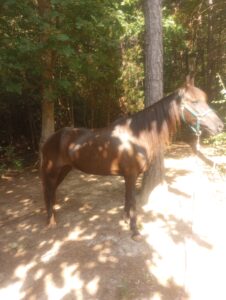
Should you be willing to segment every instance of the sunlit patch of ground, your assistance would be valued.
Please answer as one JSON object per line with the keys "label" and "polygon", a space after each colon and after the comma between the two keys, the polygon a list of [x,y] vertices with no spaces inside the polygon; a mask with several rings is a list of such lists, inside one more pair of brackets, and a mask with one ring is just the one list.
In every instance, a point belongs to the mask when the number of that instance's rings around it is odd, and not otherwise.
{"label": "sunlit patch of ground", "polygon": [[[225,236],[226,214],[225,179],[191,155],[189,148],[183,144],[172,147],[165,162],[166,168],[166,183],[157,187],[153,192],[147,204],[140,208],[140,226],[144,240],[138,244],[130,238],[129,226],[123,220],[124,183],[121,177],[100,177],[73,171],[61,186],[58,192],[57,218],[58,224],[55,229],[47,230],[45,226],[45,212],[41,192],[41,186],[37,173],[25,173],[19,176],[4,175],[0,186],[0,299],[59,299],[141,300],[180,300],[184,299],[201,300],[226,299],[225,281],[226,275],[226,240]],[[216,161],[226,162],[226,157],[216,157]]]}

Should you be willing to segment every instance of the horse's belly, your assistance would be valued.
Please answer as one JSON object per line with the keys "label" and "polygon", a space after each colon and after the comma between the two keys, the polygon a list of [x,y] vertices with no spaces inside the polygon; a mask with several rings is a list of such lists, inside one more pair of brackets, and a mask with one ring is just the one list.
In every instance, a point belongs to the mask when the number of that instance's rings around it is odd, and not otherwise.
{"label": "horse's belly", "polygon": [[139,149],[139,151],[133,146],[128,143],[127,147],[118,146],[112,143],[107,143],[100,145],[96,145],[87,143],[82,145],[75,145],[75,147],[71,149],[70,155],[73,166],[78,169],[82,171],[90,174],[103,175],[127,175],[136,174],[136,175],[145,171],[147,163],[147,156],[145,152]]}
{"label": "horse's belly", "polygon": [[100,151],[87,151],[87,149],[81,149],[80,151],[76,151],[73,155],[72,159],[73,165],[76,168],[86,173],[100,175],[121,175],[120,172],[119,160],[117,156],[118,155],[114,155],[110,152]]}
{"label": "horse's belly", "polygon": [[73,165],[76,168],[84,172],[89,174],[102,175],[122,175],[119,168],[118,163],[106,161],[103,160],[101,161],[90,159],[87,162],[83,161],[75,161]]}

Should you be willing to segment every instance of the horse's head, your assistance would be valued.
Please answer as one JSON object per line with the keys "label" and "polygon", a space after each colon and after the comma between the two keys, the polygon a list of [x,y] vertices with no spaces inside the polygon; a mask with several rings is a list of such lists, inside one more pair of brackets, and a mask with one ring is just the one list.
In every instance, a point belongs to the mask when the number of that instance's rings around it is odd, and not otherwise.
{"label": "horse's head", "polygon": [[223,123],[216,114],[209,106],[207,102],[207,95],[200,89],[194,86],[194,79],[187,77],[186,83],[184,87],[179,90],[180,100],[180,114],[183,121],[190,126],[193,131],[198,135],[200,134],[202,130],[206,131],[209,135],[214,135],[221,132],[223,129],[224,125]]}

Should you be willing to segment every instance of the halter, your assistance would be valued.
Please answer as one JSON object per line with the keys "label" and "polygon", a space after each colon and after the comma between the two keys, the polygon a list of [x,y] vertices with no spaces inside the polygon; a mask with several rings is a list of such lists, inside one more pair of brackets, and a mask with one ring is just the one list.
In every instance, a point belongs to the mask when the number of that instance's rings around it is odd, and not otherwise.
{"label": "halter", "polygon": [[[208,109],[204,112],[200,114],[201,113],[196,113],[190,106],[183,102],[182,102],[181,106],[182,114],[182,118],[185,123],[189,125],[189,126],[196,135],[199,136],[201,135],[200,122],[200,120],[204,117],[209,113],[212,112],[212,109]],[[187,122],[184,114],[184,110],[186,110],[191,113],[191,115],[195,117],[196,118],[196,122],[195,126],[191,125]]]}

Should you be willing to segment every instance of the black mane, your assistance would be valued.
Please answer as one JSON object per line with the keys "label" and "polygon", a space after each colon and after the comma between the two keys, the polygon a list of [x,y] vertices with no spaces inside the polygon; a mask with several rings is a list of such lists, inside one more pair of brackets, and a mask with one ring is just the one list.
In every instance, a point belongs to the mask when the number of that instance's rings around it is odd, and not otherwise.
{"label": "black mane", "polygon": [[150,135],[156,140],[163,142],[164,144],[169,142],[171,137],[176,131],[179,126],[180,128],[180,120],[178,106],[179,93],[177,91],[163,98],[157,102],[142,110],[136,113],[129,117],[123,117],[117,120],[112,124],[117,125],[123,125],[128,123],[130,128],[135,136],[139,136],[146,131]]}

